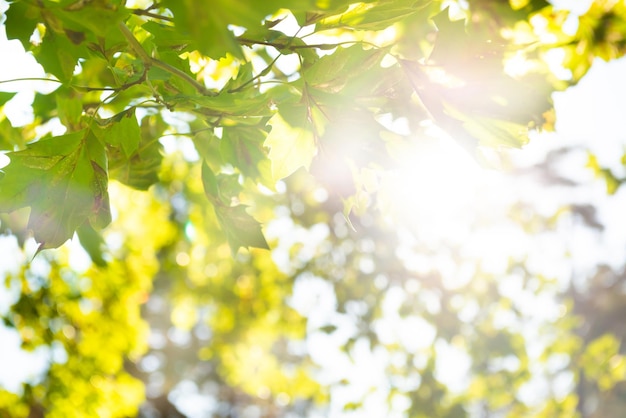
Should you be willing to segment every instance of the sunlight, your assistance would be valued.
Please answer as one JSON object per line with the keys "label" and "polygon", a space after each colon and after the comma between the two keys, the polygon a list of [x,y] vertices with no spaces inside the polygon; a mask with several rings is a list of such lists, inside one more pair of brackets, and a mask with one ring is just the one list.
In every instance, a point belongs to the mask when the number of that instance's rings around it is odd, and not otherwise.
{"label": "sunlight", "polygon": [[518,52],[513,56],[504,62],[504,71],[509,75],[513,77],[521,77],[528,73],[529,71],[533,69],[533,63],[526,58],[522,52]]}
{"label": "sunlight", "polygon": [[463,149],[449,139],[429,138],[417,144],[406,146],[398,156],[398,169],[384,176],[381,182],[381,210],[391,215],[389,220],[410,230],[421,240],[430,241],[451,240],[456,241],[462,238],[468,228],[472,218],[472,208],[480,197],[475,192],[485,172]]}

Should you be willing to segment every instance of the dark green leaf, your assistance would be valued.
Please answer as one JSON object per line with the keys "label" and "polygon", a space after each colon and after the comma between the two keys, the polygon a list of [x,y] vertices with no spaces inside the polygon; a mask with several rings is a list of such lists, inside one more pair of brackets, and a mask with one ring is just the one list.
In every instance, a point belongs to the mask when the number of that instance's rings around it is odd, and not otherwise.
{"label": "dark green leaf", "polygon": [[18,93],[4,92],[0,92],[0,106],[3,106],[17,94]]}
{"label": "dark green leaf", "polygon": [[80,55],[76,53],[76,47],[71,43],[67,37],[58,35],[51,31],[44,36],[41,44],[34,49],[33,53],[38,62],[42,65],[45,71],[54,75],[63,81],[68,81],[72,76]]}
{"label": "dark green leaf", "polygon": [[38,8],[25,1],[17,1],[10,3],[9,9],[6,13],[5,25],[7,37],[9,39],[18,39],[23,45],[25,50],[29,50],[31,46],[30,39],[35,29],[37,24],[40,20],[39,12]]}
{"label": "dark green leaf", "polygon": [[[163,121],[160,115],[147,116],[142,119],[140,131],[141,137],[136,151],[127,157],[123,151],[118,147],[112,147],[107,149],[109,158],[109,165],[110,177],[115,179],[127,185],[140,190],[147,190],[150,186],[158,181],[158,175],[163,157],[162,154],[162,146],[159,140],[163,132],[167,126]],[[128,118],[125,115],[122,119]]]}
{"label": "dark green leaf", "polygon": [[220,153],[224,161],[231,164],[246,176],[256,179],[261,175],[259,164],[267,159],[266,154],[263,148],[263,143],[265,139],[265,133],[259,129],[254,127],[230,127],[224,128],[222,138],[220,142]]}
{"label": "dark green leaf", "polygon": [[259,27],[264,19],[271,13],[278,10],[281,3],[274,0],[259,2],[252,0],[246,0],[235,2],[227,0],[214,0],[209,7],[203,0],[165,0],[164,5],[174,12],[174,17],[177,27],[187,29],[194,44],[194,47],[204,54],[216,59],[225,56],[227,52],[238,57],[243,57],[242,50],[228,26],[233,25],[249,28]]}
{"label": "dark green leaf", "polygon": [[108,126],[99,137],[103,140],[105,144],[121,148],[128,159],[138,149],[141,138],[141,131],[135,113],[134,107],[111,118]]}
{"label": "dark green leaf", "polygon": [[95,230],[89,223],[85,223],[78,228],[76,232],[82,247],[84,248],[94,263],[98,266],[103,267],[107,265],[107,263],[103,256],[103,249],[105,245],[104,240],[98,231]]}

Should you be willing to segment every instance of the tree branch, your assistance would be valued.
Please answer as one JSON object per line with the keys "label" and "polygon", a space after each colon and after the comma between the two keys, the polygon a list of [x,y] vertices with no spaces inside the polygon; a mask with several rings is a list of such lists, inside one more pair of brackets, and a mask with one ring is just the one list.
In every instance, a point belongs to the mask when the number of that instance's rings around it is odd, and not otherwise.
{"label": "tree branch", "polygon": [[131,9],[132,13],[136,15],[149,17],[152,18],[170,22],[173,22],[173,18],[166,16],[165,16],[150,12],[150,11],[142,9]]}
{"label": "tree branch", "polygon": [[[28,81],[44,81],[53,82],[61,84],[65,84],[61,81],[56,79],[51,78],[37,77],[27,77],[25,78],[18,78],[6,80],[0,80],[0,84],[15,82]],[[89,92],[94,91],[115,91],[120,88],[106,87],[96,87],[77,85],[69,85],[72,87],[78,89],[84,90]]]}
{"label": "tree branch", "polygon": [[125,38],[132,49],[144,63],[147,68],[154,66],[160,68],[169,73],[180,78],[181,79],[191,85],[200,93],[204,95],[214,95],[214,93],[209,91],[206,87],[184,72],[164,62],[149,56],[128,28],[123,22],[120,22],[118,26],[122,34]]}

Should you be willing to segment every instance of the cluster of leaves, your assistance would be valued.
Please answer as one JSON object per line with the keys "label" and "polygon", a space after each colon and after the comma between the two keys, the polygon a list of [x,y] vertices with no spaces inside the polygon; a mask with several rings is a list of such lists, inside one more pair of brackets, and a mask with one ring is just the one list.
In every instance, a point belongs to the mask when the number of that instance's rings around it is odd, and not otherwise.
{"label": "cluster of leaves", "polygon": [[[37,124],[57,117],[67,129],[66,135],[40,138],[17,136],[18,140],[2,138],[12,163],[4,171],[0,209],[6,212],[30,205],[32,215],[29,225],[42,249],[59,247],[81,227],[100,229],[110,222],[107,189],[109,178],[143,190],[157,182],[161,158],[160,136],[174,132],[163,123],[160,111],[186,113],[196,148],[204,162],[203,177],[209,202],[213,205],[234,252],[241,246],[267,247],[258,225],[236,198],[242,182],[223,170],[231,166],[243,179],[269,187],[302,167],[308,169],[316,157],[321,170],[343,175],[342,183],[352,183],[352,169],[385,164],[385,129],[376,118],[384,114],[417,122],[429,116],[473,153],[478,144],[516,146],[525,143],[527,127],[543,123],[542,114],[550,109],[549,87],[504,75],[501,63],[507,51],[497,30],[477,31],[463,20],[451,21],[438,2],[390,1],[350,7],[347,1],[330,2],[322,8],[306,1],[297,4],[223,5],[209,8],[193,3],[178,2],[153,4],[146,8],[128,8],[117,2],[80,3],[71,1],[34,3],[18,0],[7,11],[6,28],[9,39],[17,39],[62,86],[52,95],[38,95],[33,105]],[[285,7],[301,28],[314,28],[311,35],[344,32],[349,40],[338,43],[307,43],[307,39],[274,29],[285,16]],[[432,72],[437,70],[458,81],[451,86],[432,80]],[[400,33],[392,43],[377,40],[378,33],[391,28]],[[540,2],[526,7],[511,23],[548,6]],[[222,74],[231,80],[211,86],[201,79]],[[295,56],[298,60],[282,73],[277,62]],[[433,45],[415,41],[437,34]],[[345,135],[359,138],[354,145],[345,145]],[[239,37],[234,34],[232,25],[246,29]],[[354,188],[349,186],[340,191],[346,199]],[[330,175],[319,174],[321,181],[331,182]],[[255,68],[256,61],[266,61],[262,69]],[[206,68],[192,73],[191,67]]]}
{"label": "cluster of leaves", "polygon": [[[1,229],[15,234],[22,245],[31,233],[41,249],[59,248],[76,233],[94,265],[81,272],[68,271],[67,248],[38,255],[50,270],[35,276],[26,268],[6,281],[23,289],[4,322],[20,331],[25,348],[59,346],[68,359],[52,359],[43,381],[28,382],[21,397],[0,391],[0,413],[12,416],[42,415],[135,416],[144,394],[137,378],[144,381],[148,400],[140,413],[178,413],[172,404],[183,382],[218,401],[211,413],[235,417],[253,405],[262,416],[300,415],[340,401],[342,409],[363,409],[367,393],[348,402],[332,399],[332,393],[354,383],[349,376],[321,385],[315,374],[320,362],[306,348],[306,338],[336,338],[346,355],[356,356],[363,346],[389,354],[386,388],[366,388],[392,399],[408,399],[410,416],[465,416],[473,408],[521,416],[572,416],[579,405],[574,395],[530,407],[520,400],[516,391],[531,380],[523,336],[496,326],[502,311],[515,311],[518,322],[526,320],[512,301],[498,290],[495,278],[477,268],[475,280],[463,288],[446,288],[443,277],[418,274],[396,257],[398,238],[374,209],[378,190],[374,184],[380,173],[394,167],[397,149],[421,136],[426,121],[432,121],[481,162],[488,150],[525,145],[529,130],[552,125],[550,93],[567,84],[548,73],[543,54],[554,48],[566,49],[564,65],[572,71],[574,82],[582,77],[594,57],[614,58],[623,54],[622,6],[599,0],[580,21],[578,32],[564,35],[558,24],[567,16],[544,1],[472,1],[462,17],[452,17],[441,1],[411,0],[347,1],[165,1],[156,3],[112,1],[21,1],[11,2],[4,21],[8,38],[19,40],[60,87],[51,94],[37,93],[32,106],[34,119],[30,126],[13,127],[2,113],[0,147],[10,159],[0,176]],[[617,340],[599,335],[572,336],[573,325],[560,318],[552,325],[564,333],[545,355],[545,361],[564,353],[585,371],[580,383],[609,394],[624,375]],[[289,303],[295,285],[320,276],[331,285],[336,317],[350,319],[358,329],[347,337],[340,323],[314,321]],[[403,341],[383,336],[387,298],[401,293],[403,305],[392,313],[408,324],[423,320],[437,330],[431,347],[409,350]],[[474,376],[466,394],[451,393],[438,375],[436,346],[468,347]],[[261,225],[288,220],[288,231],[326,231],[319,245],[265,236]],[[66,133],[56,136],[33,127],[60,122]],[[290,267],[281,272],[274,261],[285,244]],[[504,72],[507,62],[524,61],[526,73]],[[524,288],[531,289],[537,280],[519,264]],[[464,319],[465,307],[480,306],[472,327]],[[411,134],[396,131],[385,119],[405,121]],[[511,356],[519,360],[517,367],[502,366]],[[351,211],[365,215],[346,225]],[[151,323],[151,339],[140,314]],[[3,92],[2,106],[14,96]],[[545,366],[551,380],[559,374]]]}

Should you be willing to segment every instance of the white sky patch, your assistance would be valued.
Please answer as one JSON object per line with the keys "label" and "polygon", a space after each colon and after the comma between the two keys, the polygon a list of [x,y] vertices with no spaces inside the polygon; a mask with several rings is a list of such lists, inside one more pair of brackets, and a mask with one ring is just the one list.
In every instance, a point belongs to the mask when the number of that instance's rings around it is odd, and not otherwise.
{"label": "white sky patch", "polygon": [[[387,367],[389,361],[387,351],[380,347],[371,351],[368,340],[361,338],[356,341],[350,352],[352,362],[345,367],[346,375],[349,379],[351,385],[344,385],[333,388],[331,398],[329,416],[334,417],[345,417],[356,416],[376,417],[389,416],[386,401],[389,391]],[[352,413],[344,411],[344,405],[351,402],[358,403],[363,401],[363,409]]]}
{"label": "white sky patch", "polygon": [[[28,78],[46,78],[43,68],[38,64],[32,54],[26,53],[21,43],[17,40],[7,40],[4,24],[0,28],[0,47],[5,65],[0,65],[0,81]],[[59,87],[59,83],[40,81],[17,81],[8,83],[0,83],[0,91],[17,92],[19,93],[5,105],[4,112],[14,126],[22,126],[33,121],[33,115],[30,106],[34,98],[34,92],[50,93]],[[7,5],[5,1],[0,1],[0,10],[5,10]],[[11,65],[6,65],[9,61]]]}
{"label": "white sky patch", "polygon": [[217,400],[211,394],[205,393],[198,387],[196,383],[190,380],[183,380],[173,388],[168,397],[171,402],[175,404],[177,408],[189,418],[201,418],[213,415],[219,408]]}
{"label": "white sky patch", "polygon": [[551,2],[555,7],[557,9],[567,10],[571,11],[573,15],[579,16],[586,13],[592,4],[594,0],[579,0],[575,1],[567,0],[551,0]]}
{"label": "white sky patch", "polygon": [[435,343],[436,358],[435,369],[435,378],[439,381],[444,384],[453,392],[459,393],[466,389],[469,383],[468,374],[471,364],[471,360],[468,354],[462,349],[448,343],[439,338]]}
{"label": "white sky patch", "polygon": [[[308,229],[295,224],[286,212],[286,208],[282,208],[285,210],[277,209],[277,218],[271,221],[267,226],[265,230],[265,235],[268,240],[277,240],[277,245],[272,251],[272,259],[281,270],[285,272],[290,272],[297,268],[302,263],[309,261],[316,253],[319,246],[328,236],[330,232],[328,226],[324,224],[317,224]],[[300,244],[300,249],[294,256],[291,252],[292,248],[295,244]]]}
{"label": "white sky patch", "polygon": [[557,115],[556,130],[561,137],[570,144],[575,143],[585,144],[598,158],[600,164],[623,172],[624,168],[620,160],[621,155],[625,152],[626,142],[626,83],[623,78],[626,73],[626,59],[614,60],[610,64],[598,59],[593,64],[593,69],[576,86],[569,89],[565,92],[554,94],[554,101],[558,111]]}
{"label": "white sky patch", "polygon": [[9,391],[15,393],[21,393],[21,383],[24,382],[35,384],[41,380],[43,372],[47,369],[50,359],[50,353],[48,347],[44,346],[37,347],[34,351],[30,352],[26,351],[20,349],[21,339],[17,331],[6,327],[0,324],[0,368],[0,386]]}
{"label": "white sky patch", "polygon": [[75,271],[79,274],[85,272],[92,266],[92,262],[88,254],[81,245],[76,233],[73,238],[67,243],[69,251],[68,254],[68,262],[71,269]]}

